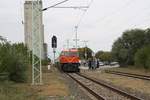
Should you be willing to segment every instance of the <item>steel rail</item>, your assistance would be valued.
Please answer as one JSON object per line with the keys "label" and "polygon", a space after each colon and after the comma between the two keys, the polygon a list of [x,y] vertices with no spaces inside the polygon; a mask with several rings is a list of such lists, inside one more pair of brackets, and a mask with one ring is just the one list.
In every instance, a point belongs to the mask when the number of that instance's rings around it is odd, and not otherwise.
{"label": "steel rail", "polygon": [[145,100],[141,98],[130,94],[125,91],[119,89],[108,84],[94,78],[88,77],[82,74],[78,73],[77,72],[78,75],[92,81],[107,88],[112,90],[113,91],[118,93],[122,95],[131,99],[132,100]]}
{"label": "steel rail", "polygon": [[106,100],[104,97],[98,94],[91,89],[86,86],[75,78],[71,75],[70,74],[66,74],[74,80],[80,85],[84,88],[91,94],[96,98],[99,100]]}
{"label": "steel rail", "polygon": [[150,75],[145,75],[139,74],[129,73],[125,72],[117,71],[106,70],[107,73],[107,71],[110,72],[114,72],[127,74],[139,76],[146,77],[150,78]]}
{"label": "steel rail", "polygon": [[146,75],[142,75],[129,73],[121,72],[115,71],[111,71],[107,70],[104,72],[111,74],[113,74],[123,76],[131,77],[139,79],[148,80],[150,81],[150,76]]}

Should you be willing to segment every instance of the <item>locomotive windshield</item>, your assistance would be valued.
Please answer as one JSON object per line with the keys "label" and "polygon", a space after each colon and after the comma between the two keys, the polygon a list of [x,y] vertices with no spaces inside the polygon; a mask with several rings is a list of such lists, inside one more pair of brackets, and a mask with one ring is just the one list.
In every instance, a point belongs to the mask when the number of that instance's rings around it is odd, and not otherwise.
{"label": "locomotive windshield", "polygon": [[64,56],[78,56],[78,52],[72,52],[68,51],[64,51],[60,54]]}
{"label": "locomotive windshield", "polygon": [[78,56],[78,52],[69,52],[69,56]]}

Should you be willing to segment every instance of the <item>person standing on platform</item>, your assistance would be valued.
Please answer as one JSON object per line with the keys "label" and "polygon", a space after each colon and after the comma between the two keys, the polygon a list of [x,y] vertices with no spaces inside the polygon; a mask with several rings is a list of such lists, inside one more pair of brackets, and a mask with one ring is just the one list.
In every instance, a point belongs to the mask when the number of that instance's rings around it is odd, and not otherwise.
{"label": "person standing on platform", "polygon": [[90,58],[88,61],[89,70],[90,69],[92,69],[92,63]]}
{"label": "person standing on platform", "polygon": [[96,62],[97,62],[96,65],[97,63],[97,68],[99,68],[99,60],[98,58]]}

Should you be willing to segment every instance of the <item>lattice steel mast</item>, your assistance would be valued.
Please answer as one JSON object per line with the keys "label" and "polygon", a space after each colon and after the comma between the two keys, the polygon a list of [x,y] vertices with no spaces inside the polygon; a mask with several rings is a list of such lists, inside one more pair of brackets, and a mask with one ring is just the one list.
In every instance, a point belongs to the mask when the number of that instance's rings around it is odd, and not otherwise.
{"label": "lattice steel mast", "polygon": [[32,0],[32,84],[35,85],[41,85],[42,83],[42,76],[41,61],[41,52],[42,48],[41,45],[42,47],[41,36],[41,27],[40,23],[41,19],[40,19],[42,15],[41,13],[42,13],[40,9],[41,9],[41,5],[39,5],[43,2],[40,0]]}

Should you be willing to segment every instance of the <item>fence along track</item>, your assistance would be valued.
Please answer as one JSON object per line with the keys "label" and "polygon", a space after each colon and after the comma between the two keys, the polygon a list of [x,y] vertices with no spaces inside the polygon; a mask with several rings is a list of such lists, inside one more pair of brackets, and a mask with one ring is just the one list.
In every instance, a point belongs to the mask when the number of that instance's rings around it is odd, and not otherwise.
{"label": "fence along track", "polygon": [[121,72],[117,71],[113,71],[107,70],[105,72],[110,74],[114,74],[117,75],[130,77],[144,80],[149,80],[150,82],[150,76],[146,75],[142,75],[130,73]]}
{"label": "fence along track", "polygon": [[124,91],[114,87],[110,85],[100,81],[94,78],[91,78],[79,73],[77,73],[78,75],[92,81],[107,88],[112,90],[113,91],[118,93],[122,95],[131,99],[132,100],[143,100],[143,99],[130,94],[131,93],[128,93]]}

